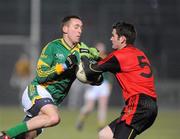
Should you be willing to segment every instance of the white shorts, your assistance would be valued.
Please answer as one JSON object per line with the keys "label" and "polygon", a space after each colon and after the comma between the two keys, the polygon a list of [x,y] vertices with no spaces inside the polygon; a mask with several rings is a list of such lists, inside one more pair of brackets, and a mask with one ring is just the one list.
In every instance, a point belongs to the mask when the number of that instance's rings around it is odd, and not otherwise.
{"label": "white shorts", "polygon": [[105,81],[99,86],[88,86],[86,91],[85,92],[85,97],[84,95],[85,99],[97,100],[95,99],[98,99],[100,97],[105,96],[109,96],[110,94],[110,86],[108,82],[106,81]]}
{"label": "white shorts", "polygon": [[[27,110],[28,110],[32,107],[33,103],[33,102],[29,97],[28,92],[28,88],[27,86],[22,96],[22,106],[24,107],[24,111],[27,112]],[[53,100],[51,101],[54,101],[52,97],[48,91],[43,87],[39,85],[37,85],[37,91],[39,96],[37,97],[42,98],[49,98]]]}

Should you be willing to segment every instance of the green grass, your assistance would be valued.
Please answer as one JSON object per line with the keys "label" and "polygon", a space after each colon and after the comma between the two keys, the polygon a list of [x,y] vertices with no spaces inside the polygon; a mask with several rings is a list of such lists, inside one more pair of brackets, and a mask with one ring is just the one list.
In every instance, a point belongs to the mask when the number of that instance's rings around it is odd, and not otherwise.
{"label": "green grass", "polygon": [[[75,122],[78,115],[78,111],[68,111],[67,109],[63,108],[60,112],[61,118],[62,120],[60,124],[55,127],[49,128],[44,130],[44,132],[40,137],[39,135],[38,139],[97,139],[97,131],[96,116],[96,112],[92,113],[86,121],[84,131],[80,132],[75,129]],[[137,137],[137,139],[179,139],[180,133],[180,111],[171,110],[171,111],[164,110],[159,112],[157,119],[153,126],[149,129]],[[9,127],[14,125],[20,121],[23,117],[23,112],[20,108],[14,107],[0,107],[0,130],[6,129]],[[116,109],[110,109],[108,112],[108,117],[107,124],[115,118],[118,117],[120,110]]]}

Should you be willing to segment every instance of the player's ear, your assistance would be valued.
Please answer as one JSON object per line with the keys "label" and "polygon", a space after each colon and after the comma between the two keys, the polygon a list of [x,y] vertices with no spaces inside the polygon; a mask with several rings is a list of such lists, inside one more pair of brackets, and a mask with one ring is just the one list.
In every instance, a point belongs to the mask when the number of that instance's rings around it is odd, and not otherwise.
{"label": "player's ear", "polygon": [[126,38],[123,34],[123,36],[119,37],[119,40],[121,44],[126,43]]}
{"label": "player's ear", "polygon": [[65,26],[64,25],[62,29],[63,33],[67,34],[68,28],[66,25]]}

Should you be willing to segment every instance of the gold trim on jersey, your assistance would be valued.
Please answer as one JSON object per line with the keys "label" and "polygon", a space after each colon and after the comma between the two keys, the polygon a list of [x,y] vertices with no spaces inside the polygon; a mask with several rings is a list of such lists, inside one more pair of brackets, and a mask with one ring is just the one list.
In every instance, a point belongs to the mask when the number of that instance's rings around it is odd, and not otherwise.
{"label": "gold trim on jersey", "polygon": [[39,77],[46,77],[51,74],[55,72],[56,72],[56,67],[55,66],[51,68],[51,69],[47,71],[43,71],[42,68],[42,66],[47,66],[45,67],[50,68],[50,66],[48,64],[41,60],[38,60],[37,69],[37,73]]}
{"label": "gold trim on jersey", "polygon": [[72,48],[67,44],[63,38],[60,39],[60,40],[64,47],[70,51],[71,51],[71,52],[76,50],[79,51],[79,45],[81,44],[77,43],[77,45],[76,45]]}
{"label": "gold trim on jersey", "polygon": [[42,51],[40,57],[45,58],[47,58],[47,55],[45,55],[45,52],[47,48],[49,43],[42,49]]}
{"label": "gold trim on jersey", "polygon": [[43,97],[39,96],[35,96],[32,100],[32,104],[34,105],[35,104],[35,100],[41,99]]}
{"label": "gold trim on jersey", "polygon": [[70,51],[71,49],[71,47],[67,44],[63,38],[60,39],[60,40],[64,47]]}
{"label": "gold trim on jersey", "polygon": [[38,67],[42,67],[40,66],[44,65],[48,67],[51,67],[49,65],[40,59],[39,58],[37,65]]}
{"label": "gold trim on jersey", "polygon": [[75,47],[71,49],[71,53],[75,51],[76,51],[80,52],[79,51],[80,44],[78,43]]}
{"label": "gold trim on jersey", "polygon": [[55,66],[53,67],[48,71],[44,71],[40,69],[42,68],[38,68],[37,70],[37,73],[39,77],[46,77],[55,72],[56,72]]}

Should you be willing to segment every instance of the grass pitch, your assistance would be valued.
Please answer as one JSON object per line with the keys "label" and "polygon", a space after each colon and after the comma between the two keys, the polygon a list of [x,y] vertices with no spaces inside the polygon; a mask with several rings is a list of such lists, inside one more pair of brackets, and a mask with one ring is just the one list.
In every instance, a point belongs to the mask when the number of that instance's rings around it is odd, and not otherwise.
{"label": "grass pitch", "polygon": [[[78,131],[75,129],[75,125],[78,114],[78,111],[70,111],[63,107],[60,111],[61,119],[61,123],[55,127],[49,128],[44,130],[44,133],[37,138],[40,139],[97,139],[97,130],[96,111],[91,114],[88,118],[85,124],[83,131]],[[180,109],[179,111],[175,110],[160,110],[160,111],[156,120],[153,126],[149,129],[137,137],[137,139],[179,139],[180,137]],[[0,107],[0,130],[2,130],[6,129],[11,126],[13,126],[17,123],[23,119],[24,112],[20,109],[22,108],[14,107]],[[110,108],[108,112],[108,117],[107,124],[118,116],[121,110],[113,108]]]}

